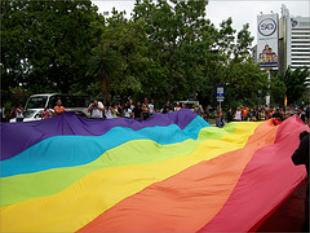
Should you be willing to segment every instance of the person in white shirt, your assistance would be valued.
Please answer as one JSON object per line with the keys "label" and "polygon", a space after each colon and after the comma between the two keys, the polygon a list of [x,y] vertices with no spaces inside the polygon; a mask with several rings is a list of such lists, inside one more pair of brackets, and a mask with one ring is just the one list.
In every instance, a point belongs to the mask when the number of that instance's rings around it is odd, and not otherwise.
{"label": "person in white shirt", "polygon": [[102,102],[97,100],[95,100],[89,105],[88,110],[89,113],[90,111],[90,117],[93,118],[103,118],[104,110],[104,106]]}
{"label": "person in white shirt", "polygon": [[23,114],[24,110],[21,105],[22,104],[18,104],[15,110],[16,118],[16,122],[23,122],[24,117]]}
{"label": "person in white shirt", "polygon": [[235,113],[234,120],[239,121],[243,120],[242,119],[242,116],[240,108],[237,108],[236,112]]}
{"label": "person in white shirt", "polygon": [[182,109],[181,104],[178,102],[177,101],[175,108],[174,106],[174,111],[178,111]]}
{"label": "person in white shirt", "polygon": [[135,106],[132,99],[129,98],[129,102],[128,100],[130,108],[132,111],[133,111],[135,107]]}
{"label": "person in white shirt", "polygon": [[152,99],[151,101],[148,105],[150,115],[151,113],[152,115],[155,111],[154,102]]}
{"label": "person in white shirt", "polygon": [[107,119],[112,119],[113,118],[110,107],[108,107],[105,113],[106,120]]}
{"label": "person in white shirt", "polygon": [[119,114],[117,108],[115,104],[111,104],[113,105],[108,106],[106,111],[105,114],[106,118],[109,119],[117,118],[118,114]]}
{"label": "person in white shirt", "polygon": [[123,109],[123,114],[125,118],[132,118],[133,114],[133,112],[131,108],[130,107],[129,102],[127,105],[126,103],[124,110]]}

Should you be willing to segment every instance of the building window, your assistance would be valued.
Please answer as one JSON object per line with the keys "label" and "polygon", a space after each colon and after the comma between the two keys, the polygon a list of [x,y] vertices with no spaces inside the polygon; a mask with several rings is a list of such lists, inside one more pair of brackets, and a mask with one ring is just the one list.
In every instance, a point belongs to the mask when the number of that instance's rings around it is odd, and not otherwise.
{"label": "building window", "polygon": [[295,48],[300,48],[298,49],[306,48],[304,49],[309,48],[310,48],[310,45],[293,45],[290,47]]}
{"label": "building window", "polygon": [[310,50],[309,53],[292,53],[292,57],[293,57],[297,56],[295,57],[302,56],[300,57],[304,56],[308,56],[310,60]]}
{"label": "building window", "polygon": [[310,49],[293,49],[291,50],[293,54],[294,53],[296,52],[296,53],[300,52],[305,53],[310,52]]}

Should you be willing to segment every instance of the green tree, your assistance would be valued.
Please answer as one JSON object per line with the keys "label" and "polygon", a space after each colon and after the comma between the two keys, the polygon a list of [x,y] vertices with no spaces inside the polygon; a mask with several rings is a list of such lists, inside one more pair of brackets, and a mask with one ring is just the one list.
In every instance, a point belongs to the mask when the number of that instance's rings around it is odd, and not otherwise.
{"label": "green tree", "polygon": [[47,1],[15,0],[9,1],[1,1],[1,75],[2,86],[1,93],[7,93],[8,87],[12,87],[21,85],[30,92],[45,91],[53,91],[70,92],[73,84],[77,82],[85,82],[84,79],[91,49],[97,42],[100,31],[98,24],[103,19],[97,15],[97,8],[92,5],[90,0],[79,1],[77,0],[59,1],[55,0]]}
{"label": "green tree", "polygon": [[100,90],[104,97],[105,101],[110,101],[111,94],[126,95],[142,92],[141,81],[145,76],[144,68],[150,64],[148,57],[146,55],[148,51],[146,45],[146,36],[140,23],[127,20],[124,16],[124,12],[118,12],[114,9],[111,17],[106,20],[106,25],[103,30],[99,44],[92,51],[92,55],[89,64],[88,76],[94,78],[96,85],[101,87]]}
{"label": "green tree", "polygon": [[250,51],[252,43],[254,39],[255,38],[251,36],[249,29],[249,25],[248,23],[243,26],[242,30],[239,31],[237,35],[237,42],[235,46],[234,47],[234,59],[237,60],[242,61],[247,60],[251,58],[251,54]]}
{"label": "green tree", "polygon": [[59,91],[96,96],[101,93],[107,102],[112,95],[148,96],[159,101],[185,99],[197,96],[206,103],[215,104],[215,86],[221,83],[226,85],[226,102],[256,104],[258,100],[256,93],[259,89],[263,93],[268,82],[265,75],[250,59],[250,49],[253,39],[250,34],[248,24],[238,34],[232,26],[232,18],[225,20],[217,27],[208,20],[206,14],[207,0],[191,0],[183,1],[173,0],[167,1],[137,0],[131,18],[126,18],[123,12],[113,11],[111,16],[105,18],[97,13],[97,9],[92,5],[90,0],[47,1],[13,0],[11,1],[1,1],[1,51],[1,61],[2,87],[1,92],[12,96],[14,88],[25,89],[25,93],[40,91]]}
{"label": "green tree", "polygon": [[232,22],[231,18],[229,18],[221,23],[218,35],[217,45],[219,49],[214,51],[211,61],[207,66],[209,70],[207,82],[212,84],[210,85],[209,90],[212,94],[211,98],[213,99],[212,103],[215,105],[216,103],[214,98],[216,89],[214,87],[219,84],[223,84],[226,88],[225,99],[224,105],[229,105],[235,107],[242,104],[251,105],[261,104],[263,94],[266,93],[266,89],[268,85],[266,74],[259,69],[258,65],[253,63],[250,50],[253,39],[250,34],[248,24],[244,25],[242,30],[238,32],[235,39],[235,31],[232,27]]}
{"label": "green tree", "polygon": [[288,104],[294,104],[299,102],[302,98],[307,90],[306,87],[305,82],[307,77],[309,77],[310,73],[308,68],[306,67],[302,68],[298,68],[294,70],[293,70],[289,67],[285,72],[279,75],[279,79],[285,84],[286,89],[285,94],[287,97]]}
{"label": "green tree", "polygon": [[268,86],[268,79],[266,74],[260,71],[258,65],[253,63],[254,62],[250,59],[243,62],[231,62],[228,68],[228,73],[225,79],[227,85],[226,92],[225,96],[226,96],[227,103],[231,103],[234,108],[238,104],[243,104],[251,106],[262,104],[262,98],[266,95],[266,91]]}
{"label": "green tree", "polygon": [[234,51],[235,45],[234,43],[235,39],[235,35],[236,31],[232,26],[232,20],[233,19],[229,18],[226,20],[222,21],[222,22],[220,25],[220,29],[218,35],[217,41],[217,45],[219,49],[222,53],[223,57],[223,62],[225,62],[225,64],[228,64],[232,57]]}
{"label": "green tree", "polygon": [[271,99],[271,103],[277,105],[284,105],[284,101],[287,89],[285,83],[279,74],[278,74],[271,78],[270,85]]}
{"label": "green tree", "polygon": [[215,46],[215,39],[217,32],[212,24],[205,17],[206,1],[195,1],[191,0],[187,1],[159,1],[156,3],[147,0],[143,1],[137,1],[133,17],[133,21],[144,21],[145,29],[150,46],[150,56],[154,62],[154,66],[161,70],[155,73],[153,69],[148,73],[155,76],[150,76],[143,84],[147,92],[153,96],[157,95],[172,99],[176,99],[187,98],[194,95],[199,92],[203,92],[204,86],[200,84],[205,81],[207,57],[212,46]]}

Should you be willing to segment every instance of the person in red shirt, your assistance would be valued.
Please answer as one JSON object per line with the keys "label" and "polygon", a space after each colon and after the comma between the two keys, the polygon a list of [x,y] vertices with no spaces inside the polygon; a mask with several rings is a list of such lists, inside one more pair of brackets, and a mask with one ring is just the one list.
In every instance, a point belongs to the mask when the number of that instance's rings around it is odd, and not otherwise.
{"label": "person in red shirt", "polygon": [[58,99],[55,107],[54,108],[54,113],[57,115],[59,115],[65,112],[65,109],[63,105],[62,106],[62,101],[59,99]]}
{"label": "person in red shirt", "polygon": [[48,108],[47,107],[45,108],[44,109],[42,113],[41,116],[42,119],[48,119],[50,117],[50,113]]}
{"label": "person in red shirt", "polygon": [[248,113],[249,111],[248,107],[244,106],[242,109],[242,119],[243,121],[247,120]]}

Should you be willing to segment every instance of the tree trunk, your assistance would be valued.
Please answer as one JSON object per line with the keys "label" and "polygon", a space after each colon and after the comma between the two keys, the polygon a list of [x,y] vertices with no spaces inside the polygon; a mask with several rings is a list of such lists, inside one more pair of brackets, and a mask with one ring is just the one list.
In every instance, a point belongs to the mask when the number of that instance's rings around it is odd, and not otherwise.
{"label": "tree trunk", "polygon": [[110,103],[110,97],[109,82],[106,74],[103,74],[101,80],[101,91],[104,98],[104,104]]}

